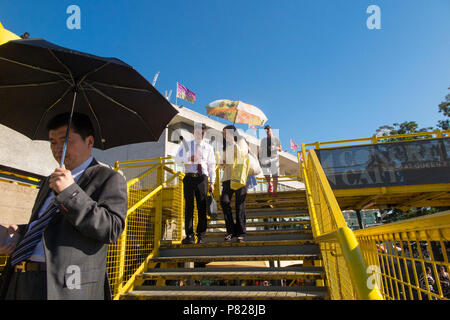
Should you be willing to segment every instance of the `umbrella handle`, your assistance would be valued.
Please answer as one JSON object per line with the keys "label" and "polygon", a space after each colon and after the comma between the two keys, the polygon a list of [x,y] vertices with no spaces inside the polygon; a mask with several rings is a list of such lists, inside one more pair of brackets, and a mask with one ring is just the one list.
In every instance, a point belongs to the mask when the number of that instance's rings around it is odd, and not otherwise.
{"label": "umbrella handle", "polygon": [[236,110],[235,119],[234,117],[233,125],[235,125],[235,124],[239,110]]}
{"label": "umbrella handle", "polygon": [[66,133],[65,140],[64,144],[62,157],[61,159],[60,168],[62,168],[65,160],[66,150],[67,150],[68,138],[71,125],[74,108],[77,94],[77,90],[74,90],[74,94],[72,106]]}

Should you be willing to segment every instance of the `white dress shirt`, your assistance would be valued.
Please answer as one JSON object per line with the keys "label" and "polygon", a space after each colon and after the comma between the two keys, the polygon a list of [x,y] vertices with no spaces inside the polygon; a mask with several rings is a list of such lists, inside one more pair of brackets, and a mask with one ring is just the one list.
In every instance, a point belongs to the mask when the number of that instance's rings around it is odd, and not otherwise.
{"label": "white dress shirt", "polygon": [[[185,173],[199,173],[197,164],[201,163],[202,173],[210,177],[210,184],[214,184],[216,177],[216,161],[213,147],[205,141],[203,140],[199,143],[193,140],[185,143],[182,142],[180,147],[176,154],[175,159],[176,163],[181,163],[185,165]],[[195,158],[193,162],[191,160],[191,156],[194,156]]]}

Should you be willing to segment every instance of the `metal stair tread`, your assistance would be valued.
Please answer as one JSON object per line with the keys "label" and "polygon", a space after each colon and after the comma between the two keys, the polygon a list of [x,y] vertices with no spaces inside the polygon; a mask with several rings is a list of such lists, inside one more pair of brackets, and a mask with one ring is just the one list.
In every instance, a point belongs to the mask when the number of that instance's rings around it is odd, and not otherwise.
{"label": "metal stair tread", "polygon": [[281,239],[275,240],[271,239],[267,239],[267,236],[259,240],[249,239],[247,238],[244,243],[240,243],[235,241],[227,242],[220,238],[213,239],[211,238],[205,238],[205,242],[201,244],[179,244],[181,243],[173,244],[167,243],[161,244],[160,248],[164,249],[173,248],[185,248],[200,247],[204,248],[213,247],[228,247],[232,246],[236,247],[251,246],[258,246],[265,245],[263,246],[274,245],[296,245],[315,244],[312,238],[304,239]]}
{"label": "metal stair tread", "polygon": [[321,259],[321,253],[306,253],[302,254],[298,253],[299,254],[282,254],[260,255],[227,255],[223,256],[217,255],[202,255],[196,256],[192,255],[188,256],[175,256],[153,257],[150,262],[201,262],[224,261],[257,261],[290,260]]}
{"label": "metal stair tread", "polygon": [[[265,211],[263,207],[262,209],[249,212],[246,209],[246,219],[259,219],[282,218],[287,218],[308,217],[309,219],[309,213],[304,211],[285,211],[273,210],[274,209],[280,209],[278,208],[267,208],[272,210]],[[223,213],[219,211],[218,214],[218,219],[219,219],[223,220],[224,218]]]}
{"label": "metal stair tread", "polygon": [[[247,239],[250,237],[254,236],[258,236],[281,235],[295,235],[299,236],[303,235],[305,236],[309,236],[313,233],[311,229],[302,229],[296,228],[294,229],[290,228],[290,229],[268,230],[247,230],[245,237]],[[222,238],[226,235],[225,231],[210,231],[205,234],[206,238],[209,237],[222,237]]]}
{"label": "metal stair tread", "polygon": [[293,279],[305,277],[310,278],[318,278],[323,277],[325,273],[322,267],[300,267],[272,268],[256,267],[252,268],[248,267],[242,268],[195,268],[191,269],[185,268],[161,269],[154,269],[150,272],[145,272],[137,276],[140,280],[154,280],[160,278],[176,280],[181,279],[203,279],[222,280],[259,278],[264,279]]}
{"label": "metal stair tread", "polygon": [[277,212],[277,211],[281,213],[282,212],[295,212],[308,213],[308,209],[303,206],[300,207],[296,206],[289,206],[291,207],[273,208],[258,208],[246,209],[246,212],[251,212],[249,213],[261,211],[266,212]]}
{"label": "metal stair tread", "polygon": [[284,245],[262,246],[230,246],[225,245],[220,247],[206,248],[197,246],[186,248],[160,248],[159,257],[191,256],[203,256],[201,255],[210,256],[225,256],[244,255],[248,256],[255,255],[268,255],[291,254],[320,253],[320,247],[316,244],[307,244],[303,245]]}
{"label": "metal stair tread", "polygon": [[[255,227],[276,226],[287,226],[311,224],[309,220],[304,220],[302,221],[289,221],[281,222],[277,221],[271,222],[246,222],[246,226],[249,227]],[[207,228],[225,228],[226,226],[227,225],[221,223],[211,224],[212,223],[208,224]]]}
{"label": "metal stair tread", "polygon": [[148,286],[141,286],[130,292],[121,295],[121,299],[213,299],[304,299],[325,299],[329,297],[328,290],[326,287],[301,286],[295,287],[261,286],[229,286],[225,287],[221,286],[185,286],[181,287],[175,286],[156,287]]}
{"label": "metal stair tread", "polygon": [[161,248],[158,256],[151,259],[153,262],[186,261],[195,261],[199,262],[214,261],[230,261],[285,260],[289,260],[320,259],[321,255],[319,246],[315,244],[307,244],[299,246],[297,245],[251,246],[227,246],[207,248],[196,246],[188,248],[169,248],[165,249]]}
{"label": "metal stair tread", "polygon": [[[280,197],[287,197],[292,196],[305,197],[306,195],[306,190],[304,189],[297,189],[299,190],[287,191],[277,191],[277,196]],[[265,197],[272,197],[271,193],[265,192],[249,192],[251,193],[247,193],[247,198],[251,199]]]}

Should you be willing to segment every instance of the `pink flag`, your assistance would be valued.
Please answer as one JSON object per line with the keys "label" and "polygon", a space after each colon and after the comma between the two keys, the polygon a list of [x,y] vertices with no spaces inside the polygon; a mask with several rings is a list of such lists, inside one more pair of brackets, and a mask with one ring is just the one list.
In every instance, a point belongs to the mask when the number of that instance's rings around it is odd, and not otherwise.
{"label": "pink flag", "polygon": [[294,151],[299,148],[297,144],[292,141],[292,139],[290,139],[290,146],[293,151]]}
{"label": "pink flag", "polygon": [[193,103],[195,102],[196,98],[196,94],[191,91],[184,86],[180,84],[177,81],[177,93],[176,97],[187,101]]}

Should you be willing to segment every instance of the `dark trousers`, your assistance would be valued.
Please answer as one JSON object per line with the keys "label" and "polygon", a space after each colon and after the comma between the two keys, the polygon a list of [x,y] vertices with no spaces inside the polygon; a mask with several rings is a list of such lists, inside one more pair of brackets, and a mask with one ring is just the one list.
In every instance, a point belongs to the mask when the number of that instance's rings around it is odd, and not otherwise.
{"label": "dark trousers", "polygon": [[[222,182],[222,194],[220,200],[224,215],[226,226],[227,234],[231,234],[234,236],[240,236],[246,234],[245,202],[247,192],[247,188],[246,186],[236,190],[231,189],[230,184],[230,180]],[[234,193],[235,195],[236,222],[234,222],[231,205],[231,200]]]}
{"label": "dark trousers", "polygon": [[11,276],[7,293],[5,299],[8,300],[47,300],[47,294],[46,271],[29,271],[24,273],[20,272],[13,272]]}
{"label": "dark trousers", "polygon": [[205,235],[207,226],[207,201],[208,181],[208,177],[205,175],[195,177],[191,175],[187,174],[183,180],[184,189],[185,209],[185,232],[187,237],[194,237],[193,223],[194,203],[194,196],[197,203],[198,220],[197,229],[197,236],[201,238]]}

